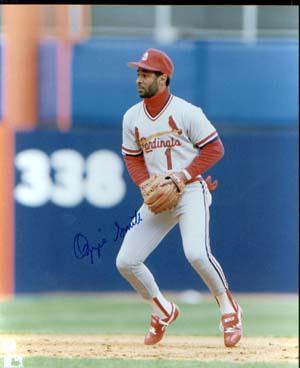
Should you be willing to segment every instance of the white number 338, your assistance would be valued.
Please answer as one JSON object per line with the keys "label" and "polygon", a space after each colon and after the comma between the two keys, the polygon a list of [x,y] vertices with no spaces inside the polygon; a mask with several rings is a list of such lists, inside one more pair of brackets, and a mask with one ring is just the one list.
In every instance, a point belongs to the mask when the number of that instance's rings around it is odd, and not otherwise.
{"label": "white number 338", "polygon": [[15,162],[16,167],[20,172],[20,180],[15,189],[15,197],[18,202],[26,206],[33,207],[41,206],[50,201],[59,206],[66,207],[73,207],[78,205],[85,199],[91,204],[97,207],[109,208],[114,206],[121,202],[125,195],[126,189],[126,185],[122,175],[125,168],[121,159],[115,152],[108,150],[101,150],[93,152],[85,161],[81,154],[75,150],[67,149],[58,150],[52,153],[50,157],[41,150],[29,149],[20,152],[16,155]]}

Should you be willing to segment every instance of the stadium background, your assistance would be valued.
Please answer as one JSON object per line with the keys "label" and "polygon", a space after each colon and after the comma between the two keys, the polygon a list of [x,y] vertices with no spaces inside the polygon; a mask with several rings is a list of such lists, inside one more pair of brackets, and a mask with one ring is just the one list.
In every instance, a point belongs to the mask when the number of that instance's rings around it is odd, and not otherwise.
{"label": "stadium background", "polygon": [[[294,6],[127,6],[81,5],[1,5],[2,37],[0,47],[1,108],[0,113],[0,196],[0,293],[3,300],[14,295],[9,303],[17,302],[19,296],[53,292],[127,292],[132,290],[115,268],[115,260],[121,241],[114,241],[114,222],[126,225],[141,203],[139,191],[130,180],[123,163],[120,150],[121,142],[122,114],[139,100],[135,88],[135,71],[127,67],[127,61],[138,60],[147,47],[160,48],[169,54],[175,65],[175,73],[171,83],[171,92],[201,107],[219,131],[225,147],[225,155],[222,161],[208,173],[219,180],[219,187],[213,195],[211,214],[211,234],[212,250],[223,266],[232,290],[241,293],[298,293],[298,8]],[[206,288],[184,258],[179,233],[175,228],[163,241],[147,262],[164,291],[181,292],[188,289],[206,292]],[[109,241],[101,252],[101,258],[91,263],[89,258],[76,259],[73,247],[74,235],[83,233],[93,245],[104,236]]]}

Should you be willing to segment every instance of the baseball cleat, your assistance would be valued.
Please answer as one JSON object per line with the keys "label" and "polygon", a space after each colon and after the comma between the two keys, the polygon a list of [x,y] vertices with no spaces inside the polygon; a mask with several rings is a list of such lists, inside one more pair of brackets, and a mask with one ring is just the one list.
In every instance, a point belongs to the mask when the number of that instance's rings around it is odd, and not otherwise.
{"label": "baseball cleat", "polygon": [[220,325],[220,330],[225,333],[224,334],[224,343],[226,347],[232,347],[236,345],[240,340],[242,336],[243,332],[242,323],[242,311],[241,307],[237,304],[237,310],[235,313],[231,313],[222,315]]}
{"label": "baseball cleat", "polygon": [[153,345],[159,342],[163,337],[165,333],[166,329],[170,324],[176,320],[180,312],[179,308],[173,302],[172,304],[172,311],[169,317],[162,319],[158,316],[154,314],[151,315],[151,321],[150,328],[144,339],[144,344],[149,345]]}

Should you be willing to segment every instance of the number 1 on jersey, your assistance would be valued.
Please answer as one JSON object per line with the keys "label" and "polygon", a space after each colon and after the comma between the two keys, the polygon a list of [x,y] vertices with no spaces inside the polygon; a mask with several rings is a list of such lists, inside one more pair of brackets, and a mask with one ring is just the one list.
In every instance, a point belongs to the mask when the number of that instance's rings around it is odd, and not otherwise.
{"label": "number 1 on jersey", "polygon": [[165,153],[167,160],[167,168],[168,170],[172,170],[172,165],[171,152],[171,148],[167,148],[165,152]]}

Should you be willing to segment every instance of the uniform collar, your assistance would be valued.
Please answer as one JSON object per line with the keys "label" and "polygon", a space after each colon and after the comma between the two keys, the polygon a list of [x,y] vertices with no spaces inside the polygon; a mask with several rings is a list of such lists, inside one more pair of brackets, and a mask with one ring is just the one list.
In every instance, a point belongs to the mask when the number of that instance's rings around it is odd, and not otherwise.
{"label": "uniform collar", "polygon": [[164,91],[150,98],[144,98],[144,103],[147,110],[149,114],[153,117],[157,116],[163,109],[165,106],[170,97],[170,92],[168,88],[167,87]]}

